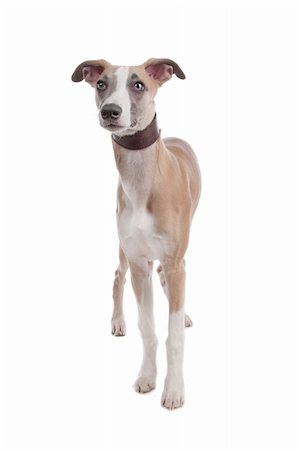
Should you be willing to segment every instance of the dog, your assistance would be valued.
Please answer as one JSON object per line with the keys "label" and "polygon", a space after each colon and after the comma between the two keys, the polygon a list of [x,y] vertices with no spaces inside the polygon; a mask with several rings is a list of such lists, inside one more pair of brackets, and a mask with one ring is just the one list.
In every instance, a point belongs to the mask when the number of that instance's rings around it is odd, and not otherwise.
{"label": "dog", "polygon": [[[185,75],[177,63],[169,59],[161,59],[151,58],[141,65],[133,66],[115,66],[104,60],[91,60],[82,62],[75,70],[72,76],[74,82],[86,81],[94,88],[96,104],[99,111],[99,122],[102,127],[112,133],[112,142],[119,179],[117,194],[117,223],[119,239],[119,266],[115,273],[113,291],[114,307],[112,319],[112,335],[123,336],[126,332],[123,310],[123,293],[126,271],[130,269],[132,285],[137,301],[139,320],[139,327],[143,342],[143,358],[140,371],[134,386],[135,390],[140,393],[147,393],[156,387],[156,361],[157,339],[154,326],[152,277],[153,263],[157,259],[160,264],[157,270],[169,304],[168,337],[166,341],[167,355],[167,373],[161,401],[162,406],[170,410],[183,406],[185,399],[183,373],[184,327],[192,325],[191,319],[184,313],[185,289],[185,263],[184,256],[187,249],[192,219],[199,201],[201,189],[201,176],[196,156],[188,143],[178,138],[161,138],[156,116],[154,99],[159,88],[175,74],[180,79],[185,79]],[[170,109],[176,108],[174,103]]]}

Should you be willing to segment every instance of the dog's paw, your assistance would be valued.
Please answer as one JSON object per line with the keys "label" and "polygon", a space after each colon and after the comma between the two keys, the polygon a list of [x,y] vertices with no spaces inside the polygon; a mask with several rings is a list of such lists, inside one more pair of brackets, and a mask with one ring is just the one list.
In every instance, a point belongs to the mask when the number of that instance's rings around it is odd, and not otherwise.
{"label": "dog's paw", "polygon": [[185,315],[185,327],[192,327],[193,325],[193,323],[190,317],[186,314]]}
{"label": "dog's paw", "polygon": [[146,375],[140,375],[135,382],[133,386],[134,390],[138,393],[147,393],[154,389],[155,389],[156,386],[155,377],[150,377]]}
{"label": "dog's paw", "polygon": [[125,336],[126,334],[126,327],[124,317],[122,316],[123,317],[116,318],[112,318],[111,323],[111,333],[115,336]]}
{"label": "dog's paw", "polygon": [[162,396],[161,401],[161,405],[167,409],[171,410],[176,409],[183,406],[185,401],[184,392],[184,387],[182,382],[179,386],[172,386],[171,384],[167,385],[166,383]]}

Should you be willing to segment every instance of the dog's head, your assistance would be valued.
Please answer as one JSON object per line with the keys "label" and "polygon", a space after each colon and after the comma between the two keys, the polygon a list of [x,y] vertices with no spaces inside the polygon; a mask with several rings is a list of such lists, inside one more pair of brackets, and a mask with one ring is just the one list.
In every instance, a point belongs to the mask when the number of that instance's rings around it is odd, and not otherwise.
{"label": "dog's head", "polygon": [[95,89],[96,97],[96,103],[99,110],[99,120],[101,126],[117,135],[131,135],[144,128],[150,123],[153,118],[155,113],[154,98],[157,92],[158,88],[172,77],[173,73],[180,79],[184,79],[185,75],[176,62],[169,59],[155,59],[153,58],[138,66],[115,66],[104,60],[95,60],[85,61],[77,67],[72,76],[73,82],[78,82],[84,79]]}

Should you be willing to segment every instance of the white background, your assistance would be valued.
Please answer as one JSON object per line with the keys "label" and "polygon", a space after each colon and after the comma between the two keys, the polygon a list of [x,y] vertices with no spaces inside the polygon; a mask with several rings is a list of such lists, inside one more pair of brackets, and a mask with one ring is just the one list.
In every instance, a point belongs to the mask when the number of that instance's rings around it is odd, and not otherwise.
{"label": "white background", "polygon": [[[1,60],[1,88],[5,109],[5,145],[1,145],[1,197],[5,214],[5,233],[1,233],[2,261],[5,248],[5,291],[1,301],[1,361],[5,376],[1,384],[1,448],[52,449],[212,449],[298,449],[298,193],[298,4],[290,1],[224,2],[114,1],[93,2],[7,2],[1,12],[1,41],[6,51]],[[155,277],[155,314],[160,345],[158,357],[159,373],[156,392],[141,397],[131,388],[141,361],[141,345],[137,324],[135,300],[129,282],[126,286],[125,305],[128,334],[124,339],[110,336],[111,292],[118,245],[115,221],[115,192],[117,177],[109,134],[99,127],[92,89],[84,83],[75,84],[69,79],[76,66],[85,59],[104,58],[115,64],[138,64],[151,57],[166,57],[176,60],[187,75],[185,82],[174,78],[159,91],[156,105],[163,136],[177,135],[189,141],[198,155],[203,177],[203,191],[187,256],[187,309],[194,322],[194,328],[186,331],[185,378],[186,406],[170,413],[159,406],[165,372],[165,343],[167,328],[167,303]]]}

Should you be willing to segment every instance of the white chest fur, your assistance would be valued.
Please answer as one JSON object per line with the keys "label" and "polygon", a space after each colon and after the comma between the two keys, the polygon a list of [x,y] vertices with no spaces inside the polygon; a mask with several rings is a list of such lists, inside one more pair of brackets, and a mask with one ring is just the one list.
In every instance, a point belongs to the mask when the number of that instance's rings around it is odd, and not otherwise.
{"label": "white chest fur", "polygon": [[149,260],[161,259],[164,253],[164,240],[155,227],[154,217],[149,212],[146,206],[152,187],[156,165],[157,158],[154,148],[149,148],[138,152],[122,149],[121,156],[118,166],[120,174],[120,183],[122,187],[122,192],[120,193],[123,206],[118,214],[118,232],[121,245],[127,257],[134,260],[145,258]]}
{"label": "white chest fur", "polygon": [[134,210],[128,205],[122,212],[118,218],[118,231],[121,244],[128,258],[135,260],[141,258],[146,258],[149,260],[161,259],[163,252],[163,241],[162,236],[158,234],[155,228],[154,220],[152,216],[146,209],[142,208]]}

